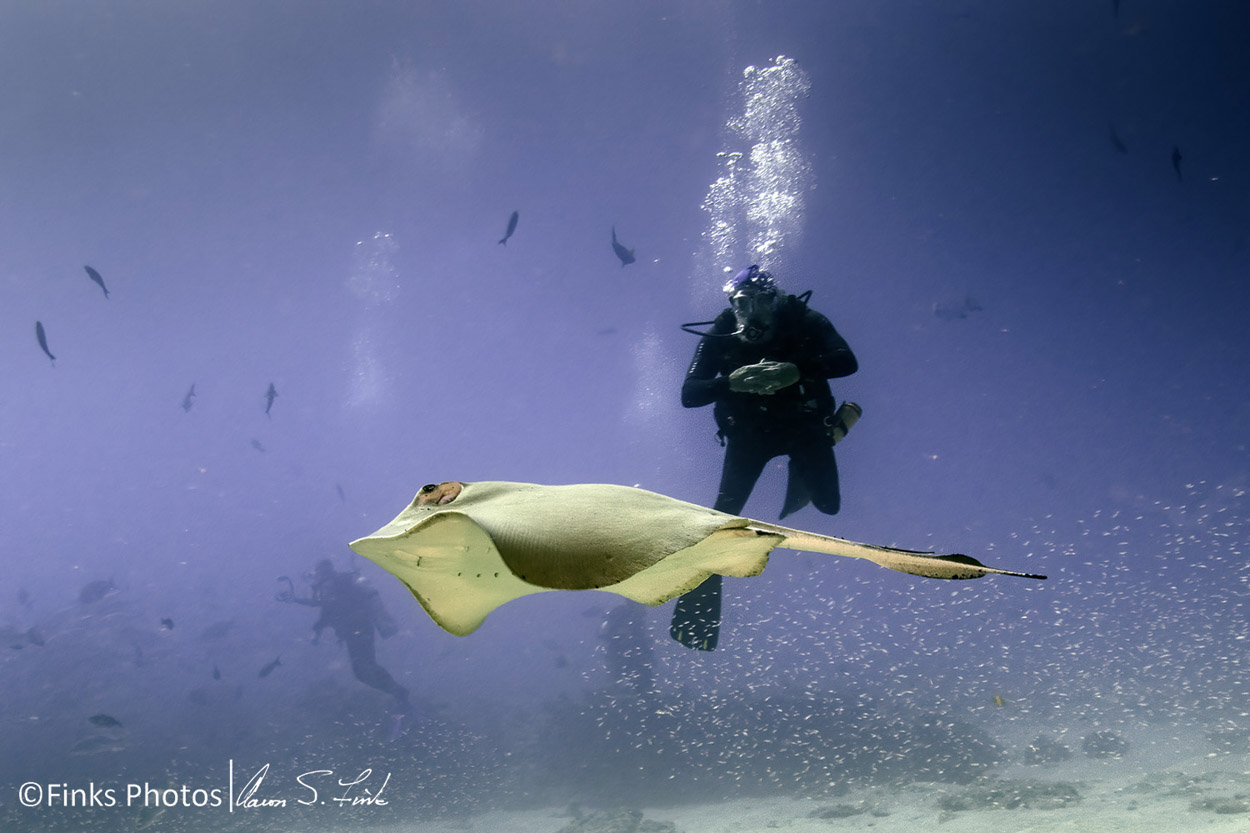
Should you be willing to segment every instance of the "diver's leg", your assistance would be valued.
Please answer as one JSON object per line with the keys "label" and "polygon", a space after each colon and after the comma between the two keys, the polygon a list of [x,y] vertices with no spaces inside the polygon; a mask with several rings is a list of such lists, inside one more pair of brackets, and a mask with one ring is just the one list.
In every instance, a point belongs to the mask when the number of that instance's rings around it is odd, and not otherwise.
{"label": "diver's leg", "polygon": [[410,707],[407,689],[400,685],[388,671],[377,662],[372,632],[368,634],[356,634],[346,642],[354,676],[362,683],[395,697],[402,709],[406,712]]}
{"label": "diver's leg", "polygon": [[805,485],[812,503],[820,512],[831,515],[837,514],[840,509],[840,488],[838,471],[833,448],[822,434],[798,445],[792,450],[790,464],[792,468]]}
{"label": "diver's leg", "polygon": [[[713,651],[717,645],[721,618],[722,580],[721,575],[712,575],[696,588],[678,598],[670,628],[671,637],[685,646],[699,650]],[[731,440],[727,444],[718,496],[714,509],[733,515],[739,515],[770,456],[754,443]]]}

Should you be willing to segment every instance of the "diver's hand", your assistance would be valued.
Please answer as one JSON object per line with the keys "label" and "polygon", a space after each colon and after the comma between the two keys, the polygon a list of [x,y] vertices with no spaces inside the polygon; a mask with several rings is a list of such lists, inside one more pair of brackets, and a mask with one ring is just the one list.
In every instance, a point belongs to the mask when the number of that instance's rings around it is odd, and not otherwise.
{"label": "diver's hand", "polygon": [[744,366],[735,370],[729,374],[729,383],[731,391],[763,395],[769,395],[798,381],[800,376],[797,366],[789,362],[762,361],[756,364]]}

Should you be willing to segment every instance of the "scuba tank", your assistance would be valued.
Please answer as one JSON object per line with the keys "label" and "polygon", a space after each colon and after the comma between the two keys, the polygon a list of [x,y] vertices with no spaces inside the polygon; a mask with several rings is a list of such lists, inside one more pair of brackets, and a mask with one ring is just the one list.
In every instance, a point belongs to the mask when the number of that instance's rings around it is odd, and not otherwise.
{"label": "scuba tank", "polygon": [[850,429],[857,423],[862,416],[862,409],[858,404],[848,401],[842,403],[829,421],[828,428],[831,439],[835,445],[845,438]]}

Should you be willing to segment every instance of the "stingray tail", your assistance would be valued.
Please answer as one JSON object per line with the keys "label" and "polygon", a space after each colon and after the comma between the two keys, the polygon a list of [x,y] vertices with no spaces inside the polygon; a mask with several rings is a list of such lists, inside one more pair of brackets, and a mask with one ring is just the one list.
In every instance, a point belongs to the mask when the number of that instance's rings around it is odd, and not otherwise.
{"label": "stingray tail", "polygon": [[786,539],[780,546],[790,549],[802,550],[846,557],[862,558],[892,570],[922,577],[945,579],[973,579],[992,574],[1045,580],[1044,575],[1011,571],[987,566],[972,557],[961,554],[936,555],[931,553],[883,547],[752,521],[748,528],[764,533],[784,535]]}
{"label": "stingray tail", "polygon": [[721,616],[722,576],[714,574],[693,590],[679,597],[674,611],[670,628],[670,634],[672,638],[689,648],[704,651],[713,651],[717,646]]}

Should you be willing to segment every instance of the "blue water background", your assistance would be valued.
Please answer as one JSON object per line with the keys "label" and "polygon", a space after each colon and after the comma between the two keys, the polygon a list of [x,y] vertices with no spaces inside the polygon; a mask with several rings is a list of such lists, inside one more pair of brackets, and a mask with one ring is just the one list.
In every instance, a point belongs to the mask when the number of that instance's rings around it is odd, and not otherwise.
{"label": "blue water background", "polygon": [[[764,264],[832,320],[859,356],[861,371],[833,386],[866,413],[839,451],[844,507],[835,518],[807,509],[788,520],[802,528],[879,544],[967,553],[1004,568],[1049,574],[1049,581],[929,582],[827,557],[778,551],[762,578],[730,581],[723,646],[712,654],[690,652],[666,638],[668,608],[641,609],[664,696],[699,713],[762,691],[811,698],[869,695],[888,709],[934,711],[1005,738],[1013,722],[1072,735],[1176,720],[1205,732],[1250,710],[1247,670],[1250,229],[1250,13],[1238,2],[751,2],[7,3],[0,13],[0,619],[11,642],[0,655],[0,814],[35,827],[56,815],[20,811],[15,786],[25,781],[220,783],[229,759],[247,768],[294,759],[350,770],[384,761],[396,803],[428,816],[563,796],[540,772],[561,750],[541,720],[605,688],[603,618],[621,599],[597,592],[549,594],[509,603],[468,639],[440,632],[398,582],[345,547],[390,520],[427,481],[620,482],[711,505],[721,459],[709,410],[682,410],[677,393],[696,341],[677,325],[717,314],[724,269],[755,261],[743,226],[729,264],[709,252],[708,189],[752,143],[731,125],[743,112],[743,70],[793,58],[811,86],[796,102],[803,171],[784,183],[802,204],[781,218],[791,233]],[[279,575],[299,577],[323,556],[370,579],[401,628],[378,654],[422,706],[425,727],[386,745],[389,699],[358,684],[333,639],[311,645],[312,610],[275,603]],[[745,514],[775,520],[785,484],[781,466],[766,470]],[[94,606],[77,600],[87,582],[112,579],[117,591]],[[97,712],[124,724],[84,755]],[[688,725],[656,741],[676,749],[699,740]],[[638,259],[624,268],[609,245],[612,228]],[[487,794],[464,787],[463,770],[503,786]],[[55,367],[34,342],[34,321],[44,323]],[[85,277],[84,263],[104,275],[110,299]],[[496,243],[515,209],[520,223],[505,247]],[[377,807],[361,823],[397,821]]]}

